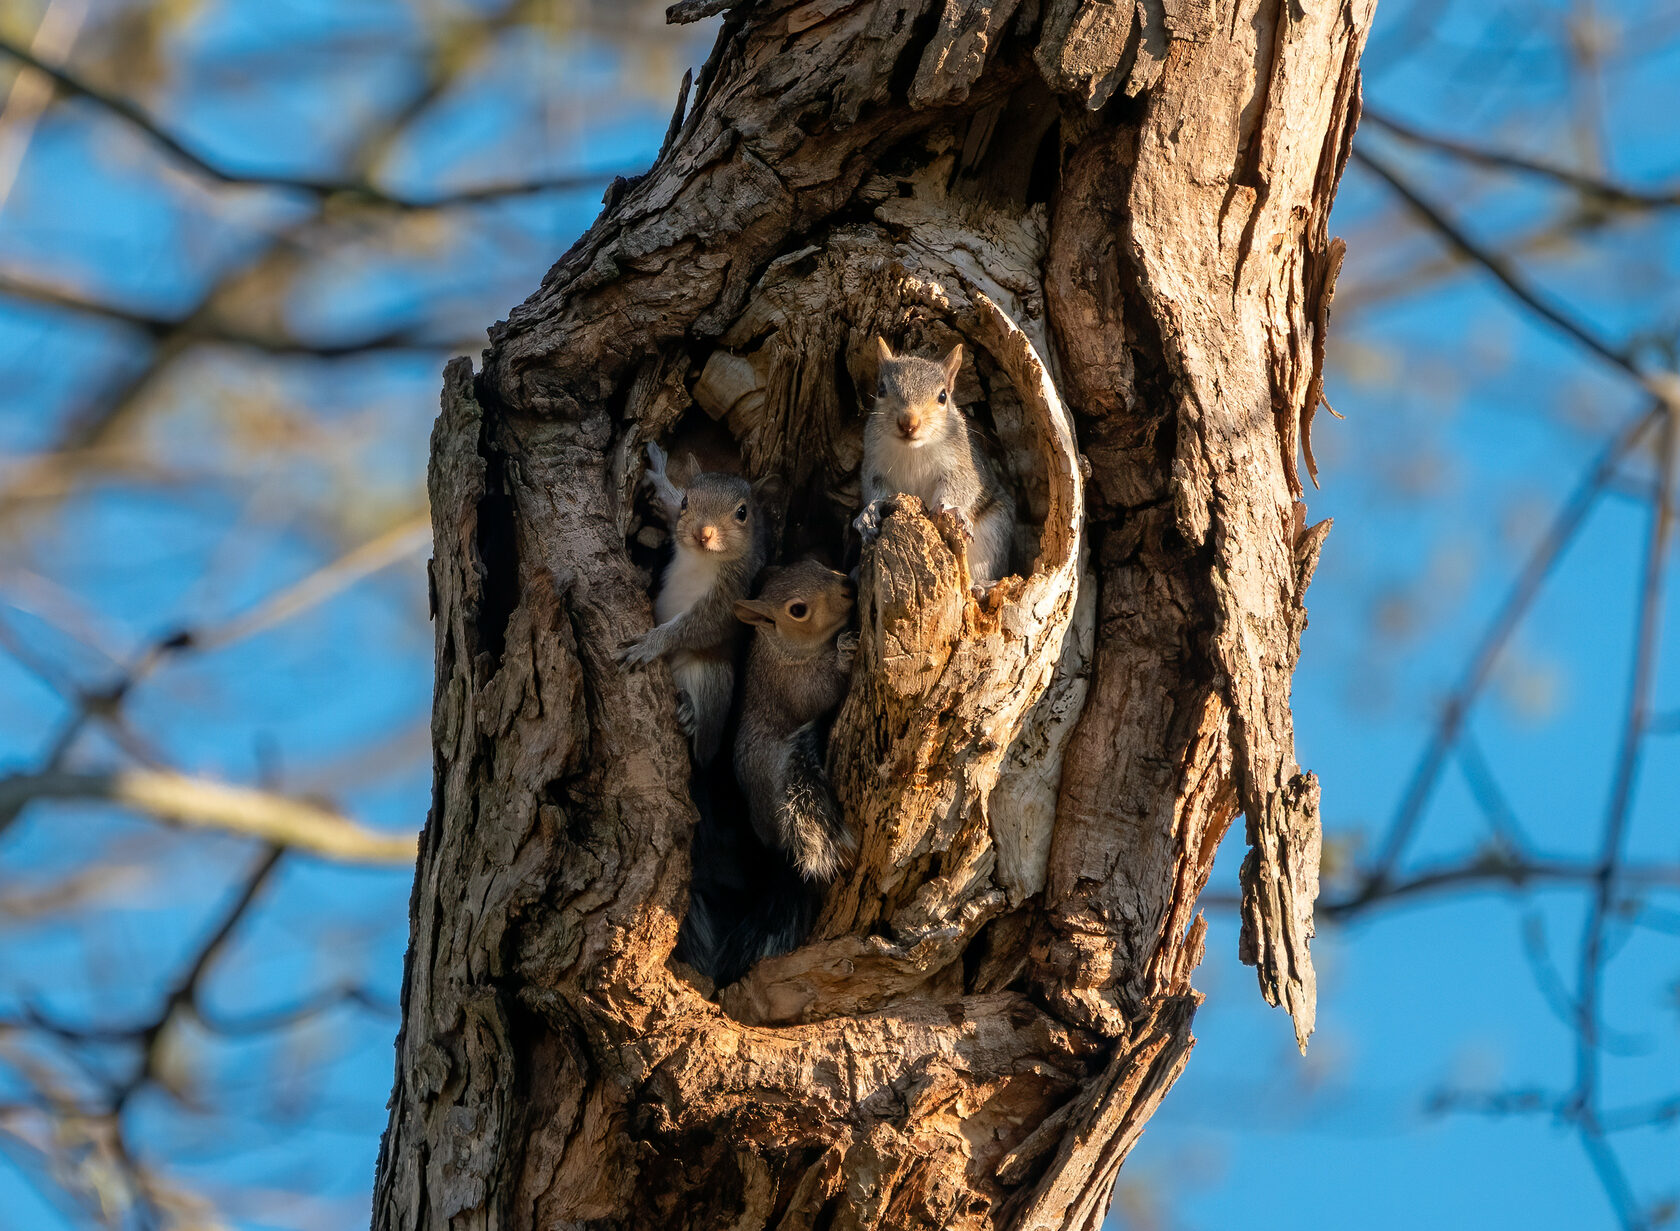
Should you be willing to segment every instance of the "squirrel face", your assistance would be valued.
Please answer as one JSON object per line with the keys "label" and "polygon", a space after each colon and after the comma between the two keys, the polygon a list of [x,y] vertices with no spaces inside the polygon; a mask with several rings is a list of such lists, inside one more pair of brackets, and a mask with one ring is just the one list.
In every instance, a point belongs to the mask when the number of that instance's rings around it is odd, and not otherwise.
{"label": "squirrel face", "polygon": [[940,362],[913,356],[897,357],[883,338],[877,337],[878,367],[875,414],[885,416],[903,444],[915,449],[944,436],[950,413],[955,413],[954,390],[962,359],[962,347],[959,343]]}
{"label": "squirrel face", "polygon": [[677,548],[716,558],[719,562],[737,559],[745,555],[753,544],[758,513],[751,486],[743,479],[722,473],[703,473],[695,476],[684,492],[674,541]]}
{"label": "squirrel face", "polygon": [[734,609],[737,617],[800,654],[817,651],[828,645],[850,620],[856,589],[849,577],[807,558],[782,567],[767,570],[759,598],[735,602]]}

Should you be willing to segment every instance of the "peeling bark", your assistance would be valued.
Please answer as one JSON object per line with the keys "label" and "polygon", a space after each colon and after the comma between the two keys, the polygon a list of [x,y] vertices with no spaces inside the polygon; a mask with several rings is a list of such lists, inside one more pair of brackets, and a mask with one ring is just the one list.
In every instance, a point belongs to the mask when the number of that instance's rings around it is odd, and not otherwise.
{"label": "peeling bark", "polygon": [[[421,842],[392,1109],[376,1183],[375,1228],[1097,1228],[1125,1154],[1188,1059],[1204,928],[1195,908],[1220,838],[1239,811],[1247,818],[1242,950],[1305,1044],[1315,1008],[1310,942],[1318,860],[1318,784],[1295,764],[1288,695],[1323,525],[1306,529],[1296,468],[1322,388],[1323,335],[1341,251],[1326,222],[1357,114],[1358,63],[1373,0],[1307,6],[1266,0],[766,0],[732,11],[649,173],[610,189],[601,218],[493,334],[479,376],[461,359],[447,369],[431,464],[437,651],[434,806]],[[957,396],[994,430],[1022,513],[1017,575],[973,599],[959,528],[906,499],[861,561],[859,662],[830,740],[830,775],[862,845],[805,945],[717,991],[670,958],[686,903],[696,809],[667,671],[620,671],[611,650],[650,625],[649,558],[635,496],[643,443],[678,436],[785,486],[784,552],[839,545],[857,499],[862,414],[876,332],[923,354],[966,343]]]}

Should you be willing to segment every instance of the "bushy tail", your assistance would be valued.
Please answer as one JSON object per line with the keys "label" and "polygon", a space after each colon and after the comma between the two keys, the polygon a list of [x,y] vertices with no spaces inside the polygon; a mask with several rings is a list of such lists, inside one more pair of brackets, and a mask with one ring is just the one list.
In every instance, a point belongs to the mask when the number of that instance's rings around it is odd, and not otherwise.
{"label": "bushy tail", "polygon": [[739,979],[757,962],[792,950],[804,942],[820,911],[823,890],[853,858],[858,844],[844,819],[825,772],[820,736],[814,723],[799,728],[784,746],[781,773],[782,792],[773,812],[770,842],[763,841],[727,801],[697,786],[696,801],[702,815],[694,846],[690,905],[673,955],[723,987]]}
{"label": "bushy tail", "polygon": [[756,962],[794,950],[804,941],[820,910],[821,894],[783,862],[765,877],[762,890],[740,916],[730,920],[728,907],[703,890],[692,894],[689,910],[681,927],[674,956],[712,980],[716,987],[727,986],[742,977]]}
{"label": "bushy tail", "polygon": [[743,918],[721,938],[712,975],[717,987],[725,986],[741,978],[756,962],[792,951],[805,941],[821,907],[821,894],[783,863],[777,874],[771,875]]}
{"label": "bushy tail", "polygon": [[822,752],[815,722],[800,727],[788,741],[784,764],[784,790],[776,808],[775,825],[782,846],[803,878],[817,884],[828,884],[853,861],[858,842],[845,821],[826,774]]}

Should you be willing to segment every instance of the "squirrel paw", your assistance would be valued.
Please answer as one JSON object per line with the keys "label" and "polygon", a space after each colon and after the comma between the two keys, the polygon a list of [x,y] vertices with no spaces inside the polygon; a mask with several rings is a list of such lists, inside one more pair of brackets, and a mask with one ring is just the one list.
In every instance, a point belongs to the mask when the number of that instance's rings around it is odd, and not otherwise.
{"label": "squirrel paw", "polygon": [[625,667],[634,667],[645,666],[660,656],[660,652],[650,635],[622,643],[615,653],[615,658],[619,665]]}
{"label": "squirrel paw", "polygon": [[879,537],[882,520],[894,510],[895,502],[890,498],[882,498],[871,502],[859,514],[853,523],[865,547],[872,545]]}
{"label": "squirrel paw", "polygon": [[841,634],[836,641],[837,660],[839,669],[843,672],[850,672],[859,645],[860,635],[855,631],[848,631]]}
{"label": "squirrel paw", "polygon": [[967,514],[954,506],[942,504],[937,513],[942,517],[948,517],[959,534],[968,542],[972,542],[974,538],[974,524]]}
{"label": "squirrel paw", "polygon": [[695,709],[692,699],[687,692],[678,692],[676,704],[676,715],[679,728],[685,737],[693,738],[696,728],[696,716]]}

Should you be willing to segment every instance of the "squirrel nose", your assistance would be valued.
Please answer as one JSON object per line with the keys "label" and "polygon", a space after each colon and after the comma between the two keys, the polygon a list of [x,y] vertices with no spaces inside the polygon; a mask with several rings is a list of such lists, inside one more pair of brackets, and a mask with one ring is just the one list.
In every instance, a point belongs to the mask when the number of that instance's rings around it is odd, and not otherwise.
{"label": "squirrel nose", "polygon": [[718,530],[715,526],[706,525],[699,528],[697,532],[697,537],[700,543],[704,546],[710,547],[718,538]]}
{"label": "squirrel nose", "polygon": [[902,413],[898,416],[897,423],[901,434],[907,437],[914,435],[919,425],[918,419],[913,415],[906,413]]}

